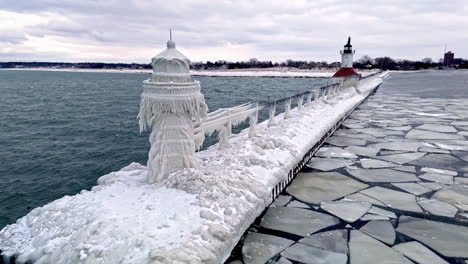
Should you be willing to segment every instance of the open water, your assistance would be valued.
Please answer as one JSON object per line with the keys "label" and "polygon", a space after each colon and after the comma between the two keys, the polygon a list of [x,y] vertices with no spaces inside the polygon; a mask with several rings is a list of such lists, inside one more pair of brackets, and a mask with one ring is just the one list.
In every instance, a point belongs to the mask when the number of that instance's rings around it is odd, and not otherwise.
{"label": "open water", "polygon": [[[14,222],[34,208],[45,204],[66,195],[73,195],[84,189],[89,189],[95,185],[98,177],[121,168],[134,161],[142,164],[146,164],[149,145],[147,133],[140,134],[136,117],[138,112],[140,95],[142,90],[142,81],[148,78],[149,74],[28,71],[0,70],[0,229],[6,225]],[[224,107],[228,107],[251,101],[264,101],[276,99],[325,84],[328,79],[294,78],[278,78],[194,77],[201,82],[206,101],[211,111]],[[215,140],[208,140],[208,144],[212,144]]]}

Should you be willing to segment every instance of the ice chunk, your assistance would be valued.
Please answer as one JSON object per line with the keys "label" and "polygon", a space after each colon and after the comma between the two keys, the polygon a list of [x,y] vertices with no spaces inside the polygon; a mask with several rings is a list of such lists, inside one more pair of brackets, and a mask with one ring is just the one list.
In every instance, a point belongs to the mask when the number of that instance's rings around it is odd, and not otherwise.
{"label": "ice chunk", "polygon": [[361,193],[355,193],[345,197],[346,199],[351,200],[365,202],[373,204],[382,206],[386,206],[386,205],[379,201],[373,198],[368,196]]}
{"label": "ice chunk", "polygon": [[392,169],[400,171],[409,172],[416,173],[416,169],[415,166],[400,166],[396,167],[392,168]]}
{"label": "ice chunk", "polygon": [[447,170],[432,168],[424,167],[420,170],[423,172],[436,173],[440,174],[444,174],[448,175],[455,176],[459,173],[455,172],[457,171]]}
{"label": "ice chunk", "polygon": [[346,254],[329,251],[309,246],[301,243],[297,243],[287,249],[281,253],[281,256],[285,257],[292,260],[307,264],[347,264],[347,256]]}
{"label": "ice chunk", "polygon": [[418,184],[422,186],[430,189],[434,191],[434,190],[438,190],[446,186],[446,185],[440,183],[434,182],[419,182]]}
{"label": "ice chunk", "polygon": [[440,201],[448,203],[453,205],[462,204],[468,205],[468,189],[463,186],[459,185],[451,185],[451,186],[438,190],[437,192],[432,195],[431,199],[436,199]]}
{"label": "ice chunk", "polygon": [[383,149],[397,151],[412,151],[414,152],[418,150],[423,144],[419,142],[418,142],[396,141],[395,142],[391,142],[379,143],[370,145],[368,146],[374,148],[379,149]]}
{"label": "ice chunk", "polygon": [[438,168],[436,169],[452,170],[460,172],[468,172],[468,163],[464,161],[450,155],[446,154],[427,154],[427,155],[417,160],[410,162],[410,164],[420,166]]}
{"label": "ice chunk", "polygon": [[396,214],[390,211],[379,208],[375,206],[372,206],[368,213],[371,213],[384,216],[395,219],[397,218]]}
{"label": "ice chunk", "polygon": [[306,209],[287,207],[270,207],[262,219],[260,225],[265,228],[282,231],[285,232],[302,236],[306,236],[320,230],[339,223],[338,219],[332,216]]}
{"label": "ice chunk", "polygon": [[322,209],[336,216],[349,223],[352,223],[356,221],[366,213],[371,207],[371,203],[358,202],[350,200],[342,200],[338,201],[328,202],[324,202],[320,205]]}
{"label": "ice chunk", "polygon": [[316,204],[320,204],[321,202],[334,200],[342,197],[348,194],[353,193],[368,187],[369,186],[336,172],[324,172],[322,173],[300,173],[298,175],[287,189],[288,193],[297,199],[309,203]]}
{"label": "ice chunk", "polygon": [[453,149],[452,154],[458,158],[467,162],[468,162],[468,152],[464,151],[460,151],[454,150]]}
{"label": "ice chunk", "polygon": [[341,159],[325,158],[312,158],[308,164],[307,165],[308,167],[316,169],[323,171],[327,171],[334,170],[339,168],[348,166],[348,165],[352,164],[352,161],[348,160]]}
{"label": "ice chunk", "polygon": [[344,149],[350,151],[351,151],[356,154],[362,156],[372,157],[376,155],[379,151],[379,149],[376,149],[368,147],[350,146],[349,146]]}
{"label": "ice chunk", "polygon": [[330,251],[347,254],[348,250],[347,241],[348,243],[348,230],[342,229],[337,230],[327,231],[311,235],[298,241],[301,243],[314,247]]}
{"label": "ice chunk", "polygon": [[447,125],[431,124],[426,124],[416,127],[417,129],[433,131],[438,132],[452,133],[456,133],[458,131],[452,126]]}
{"label": "ice chunk", "polygon": [[382,156],[377,156],[376,158],[395,163],[400,164],[400,165],[403,164],[419,159],[425,155],[425,153],[401,153],[403,154],[398,154]]}
{"label": "ice chunk", "polygon": [[449,184],[453,183],[453,176],[445,175],[446,174],[429,173],[425,173],[421,175],[420,174],[419,178],[424,179],[430,181],[437,182],[445,184]]}
{"label": "ice chunk", "polygon": [[420,198],[422,199],[418,199],[418,204],[425,210],[429,212],[434,215],[444,216],[449,217],[454,217],[458,211],[457,208],[451,205],[437,200],[432,199]]}
{"label": "ice chunk", "polygon": [[296,200],[295,200],[291,202],[286,206],[290,207],[292,207],[301,208],[310,209],[310,206],[304,203],[300,202]]}
{"label": "ice chunk", "polygon": [[377,186],[364,190],[360,192],[386,204],[386,206],[397,209],[407,211],[417,212],[422,213],[421,209],[416,202],[414,195],[385,188]]}
{"label": "ice chunk", "polygon": [[385,216],[373,214],[366,213],[368,214],[366,214],[362,217],[359,219],[362,221],[381,220],[389,220],[390,218]]}
{"label": "ice chunk", "polygon": [[434,153],[445,154],[450,154],[450,151],[442,149],[430,147],[422,147],[417,151],[422,152]]}
{"label": "ice chunk", "polygon": [[247,236],[243,245],[242,250],[243,257],[245,264],[263,264],[282,251],[294,243],[294,241],[287,239],[271,235],[259,233],[250,232]]}
{"label": "ice chunk", "polygon": [[429,249],[420,243],[415,241],[403,243],[391,247],[395,250],[399,252],[408,258],[420,264],[424,264],[428,263],[435,264],[450,264],[444,260],[437,255]]}
{"label": "ice chunk", "polygon": [[392,264],[396,263],[401,264],[411,264],[411,262],[397,252],[375,239],[368,236],[357,230],[351,230],[351,238],[349,243],[350,253],[350,264],[373,264],[377,263],[382,264]]}
{"label": "ice chunk", "polygon": [[413,174],[408,173],[389,169],[357,169],[347,168],[346,171],[351,175],[363,181],[368,182],[408,182],[419,181],[419,179]]}
{"label": "ice chunk", "polygon": [[449,257],[468,258],[468,228],[463,226],[455,225],[418,218],[416,218],[405,216],[401,216],[398,224],[397,232],[404,234],[428,246],[444,256]]}
{"label": "ice chunk", "polygon": [[393,226],[390,221],[370,221],[362,227],[359,230],[364,233],[373,237],[389,245],[393,245],[393,242],[394,244],[396,238],[396,234]]}
{"label": "ice chunk", "polygon": [[409,131],[406,137],[412,139],[436,139],[457,140],[463,140],[464,138],[465,137],[459,135],[453,134],[444,133],[428,131],[416,129],[411,129],[413,130]]}
{"label": "ice chunk", "polygon": [[326,141],[326,142],[332,145],[339,146],[339,147],[346,146],[363,146],[367,144],[366,140],[359,139],[346,137],[338,136],[334,136],[330,138]]}
{"label": "ice chunk", "polygon": [[291,196],[287,195],[280,195],[276,198],[275,199],[273,203],[274,206],[284,206],[291,200]]}
{"label": "ice chunk", "polygon": [[468,178],[464,177],[455,177],[454,179],[454,183],[457,184],[465,185],[468,186]]}
{"label": "ice chunk", "polygon": [[363,168],[387,168],[391,167],[400,166],[398,165],[393,163],[380,160],[372,159],[361,159],[360,161]]}
{"label": "ice chunk", "polygon": [[427,188],[416,183],[393,183],[391,184],[407,192],[411,193],[415,195],[419,195],[432,191],[431,189]]}
{"label": "ice chunk", "polygon": [[351,159],[353,158],[357,158],[357,157],[353,152],[336,147],[323,147],[319,149],[315,155],[319,157],[336,158],[347,158]]}

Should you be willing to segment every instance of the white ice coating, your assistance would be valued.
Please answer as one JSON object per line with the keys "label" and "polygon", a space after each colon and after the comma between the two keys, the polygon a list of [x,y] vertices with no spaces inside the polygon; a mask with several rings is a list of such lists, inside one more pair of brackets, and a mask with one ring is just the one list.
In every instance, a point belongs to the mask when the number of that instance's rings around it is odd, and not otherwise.
{"label": "white ice coating", "polygon": [[[141,131],[151,128],[150,140],[151,146],[147,166],[149,171],[148,182],[153,183],[165,181],[169,174],[182,169],[197,168],[197,162],[195,158],[195,151],[201,148],[206,135],[212,135],[216,130],[219,134],[220,148],[229,145],[228,139],[231,135],[232,127],[240,124],[250,117],[255,121],[259,107],[255,104],[246,104],[229,108],[222,108],[211,113],[207,113],[208,109],[201,91],[200,83],[191,79],[190,72],[190,61],[176,49],[175,43],[172,39],[167,42],[167,49],[152,58],[153,73],[151,79],[144,81],[143,90],[140,103],[139,122]],[[255,135],[255,124],[251,124],[252,130],[251,134]]]}
{"label": "white ice coating", "polygon": [[152,129],[150,136],[151,147],[147,164],[149,172],[148,183],[162,182],[171,173],[186,168],[197,168],[195,156],[196,143],[194,133],[194,122],[198,122],[206,116],[208,108],[202,94],[199,82],[192,81],[189,71],[190,61],[176,49],[174,41],[170,40],[167,43],[167,49],[152,58],[153,73],[151,79],[144,81],[144,87],[141,99],[139,117],[140,130]]}

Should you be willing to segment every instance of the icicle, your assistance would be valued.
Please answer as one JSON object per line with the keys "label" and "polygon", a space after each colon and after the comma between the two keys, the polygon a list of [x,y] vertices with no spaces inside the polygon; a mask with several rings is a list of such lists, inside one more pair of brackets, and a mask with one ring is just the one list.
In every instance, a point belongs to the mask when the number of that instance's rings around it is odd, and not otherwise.
{"label": "icicle", "polygon": [[258,119],[258,108],[257,106],[257,111],[254,112],[250,117],[249,137],[250,138],[257,136],[256,123],[257,125]]}
{"label": "icicle", "polygon": [[272,124],[273,126],[275,122],[274,120],[276,108],[276,103],[274,103],[271,107],[270,105],[269,112],[269,116],[268,127],[272,126]]}
{"label": "icicle", "polygon": [[308,94],[306,98],[306,106],[310,107],[309,106],[311,105],[312,97],[312,92],[308,93]]}
{"label": "icicle", "polygon": [[330,94],[330,90],[329,88],[331,87],[327,87],[327,89],[326,87],[323,93],[322,99],[324,103],[329,104],[328,99],[329,101]]}
{"label": "icicle", "polygon": [[298,100],[297,104],[298,102],[298,110],[302,110],[303,106],[303,98],[304,100],[303,95],[302,95],[300,96],[299,96]]}
{"label": "icicle", "polygon": [[227,133],[228,128],[227,127],[227,123],[222,126],[221,127],[219,131],[218,137],[219,141],[219,148],[221,149],[229,145],[229,138],[227,134],[228,132]]}
{"label": "icicle", "polygon": [[285,106],[284,119],[289,118],[289,114],[291,106],[291,98],[288,98],[285,103]]}
{"label": "icicle", "polygon": [[227,110],[228,121],[227,124],[227,135],[229,138],[232,134],[232,122],[230,110]]}
{"label": "icicle", "polygon": [[320,92],[320,90],[315,90],[314,93],[314,102],[317,103],[318,103]]}

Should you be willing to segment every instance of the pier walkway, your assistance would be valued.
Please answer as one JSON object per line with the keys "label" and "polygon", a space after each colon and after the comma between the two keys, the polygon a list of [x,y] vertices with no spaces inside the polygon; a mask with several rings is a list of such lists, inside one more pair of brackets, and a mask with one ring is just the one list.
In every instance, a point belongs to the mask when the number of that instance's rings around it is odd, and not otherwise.
{"label": "pier walkway", "polygon": [[[421,98],[413,96],[377,94],[369,97],[326,142],[307,165],[247,232],[237,246],[228,262],[241,260],[245,263],[310,263],[351,264],[376,263],[468,263],[468,169],[468,98],[462,99]],[[400,82],[401,90],[411,89]]]}

